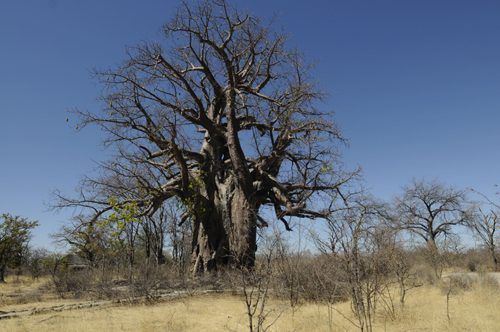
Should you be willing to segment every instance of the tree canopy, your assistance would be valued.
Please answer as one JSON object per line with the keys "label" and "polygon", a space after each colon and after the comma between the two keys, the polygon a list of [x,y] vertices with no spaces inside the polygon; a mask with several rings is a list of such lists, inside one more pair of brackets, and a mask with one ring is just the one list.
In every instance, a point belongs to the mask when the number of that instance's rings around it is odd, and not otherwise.
{"label": "tree canopy", "polygon": [[429,181],[412,179],[411,183],[403,187],[403,193],[396,197],[396,218],[400,223],[401,227],[421,237],[431,248],[436,249],[436,241],[439,236],[450,234],[453,226],[464,225],[471,217],[469,206],[466,195],[466,191],[451,187],[436,180]]}
{"label": "tree canopy", "polygon": [[356,172],[342,172],[338,147],[345,142],[333,117],[333,113],[320,104],[327,96],[310,74],[312,67],[300,52],[288,46],[288,36],[281,31],[274,29],[274,20],[268,22],[224,0],[182,1],[172,19],[161,28],[159,41],[148,41],[127,49],[126,60],[112,68],[94,70],[94,77],[102,87],[100,111],[74,109],[80,120],[79,129],[95,124],[108,134],[104,145],[113,147],[118,153],[110,160],[100,163],[101,175],[81,181],[79,198],[67,197],[56,191],[55,208],[78,206],[93,209],[92,223],[112,212],[115,207],[132,205],[140,210],[140,215],[153,215],[168,199],[178,199],[186,211],[179,222],[192,221],[192,251],[193,271],[209,271],[232,262],[251,267],[257,250],[256,229],[268,224],[261,212],[266,206],[289,229],[288,217],[323,218],[329,214],[329,205],[340,193],[340,187],[355,176]]}
{"label": "tree canopy", "polygon": [[13,268],[20,265],[23,251],[26,249],[31,235],[30,230],[38,225],[38,221],[28,221],[27,218],[22,218],[19,216],[12,216],[9,214],[2,214],[1,218],[4,220],[0,224],[0,282],[4,282],[4,276],[6,268],[9,267]]}

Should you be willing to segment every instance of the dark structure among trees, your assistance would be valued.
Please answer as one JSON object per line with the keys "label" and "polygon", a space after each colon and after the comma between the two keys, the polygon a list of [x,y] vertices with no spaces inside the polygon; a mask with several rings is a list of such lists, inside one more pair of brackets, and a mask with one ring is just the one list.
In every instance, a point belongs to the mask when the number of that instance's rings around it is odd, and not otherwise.
{"label": "dark structure among trees", "polygon": [[80,128],[95,124],[108,133],[107,145],[112,146],[119,152],[116,158],[101,164],[102,177],[84,180],[81,185],[81,196],[75,199],[56,194],[59,200],[54,207],[83,206],[94,210],[93,223],[105,217],[114,208],[110,204],[110,196],[117,199],[115,207],[137,206],[141,215],[153,215],[166,200],[178,199],[186,211],[180,223],[188,219],[192,221],[192,260],[195,272],[210,271],[233,262],[245,266],[252,266],[255,257],[257,228],[268,225],[260,213],[267,206],[289,230],[288,217],[310,218],[327,217],[329,204],[339,193],[339,187],[353,177],[355,173],[343,173],[339,167],[338,144],[344,142],[330,112],[316,107],[325,95],[308,73],[311,67],[299,52],[287,47],[287,36],[254,15],[238,9],[224,0],[181,2],[175,17],[161,29],[162,42],[147,42],[127,50],[127,59],[115,68],[94,70],[95,78],[103,87],[100,99],[103,106],[100,112],[75,110],[81,121]]}
{"label": "dark structure among trees", "polygon": [[86,260],[79,256],[75,254],[69,254],[64,257],[65,258],[67,262],[68,267],[74,270],[78,270],[85,269],[90,267],[89,263]]}

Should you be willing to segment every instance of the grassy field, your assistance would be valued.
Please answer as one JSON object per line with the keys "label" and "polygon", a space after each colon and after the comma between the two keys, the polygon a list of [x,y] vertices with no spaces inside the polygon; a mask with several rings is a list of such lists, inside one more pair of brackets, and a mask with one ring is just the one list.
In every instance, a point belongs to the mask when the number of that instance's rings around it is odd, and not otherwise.
{"label": "grassy field", "polygon": [[[194,295],[154,304],[119,305],[41,314],[19,318],[0,320],[0,331],[51,331],[55,332],[84,331],[231,331],[249,331],[245,304],[241,295],[213,294]],[[500,292],[497,287],[477,284],[466,290],[458,289],[452,292],[447,306],[447,285],[437,286],[426,286],[414,289],[409,296],[403,313],[397,313],[396,317],[391,317],[383,308],[379,308],[373,324],[375,331],[500,331]],[[359,331],[349,320],[356,321],[348,303],[338,303],[329,309],[325,304],[303,303],[293,311],[287,304],[276,299],[270,299],[266,306],[266,311],[272,311],[266,320],[265,326],[281,315],[268,331]],[[47,307],[58,304],[79,302],[72,300],[58,300],[49,296],[33,298],[27,303],[7,303],[11,292],[28,292],[42,286],[44,281],[33,283],[26,280],[22,282],[0,285],[1,300],[0,311],[18,310],[36,307]]]}

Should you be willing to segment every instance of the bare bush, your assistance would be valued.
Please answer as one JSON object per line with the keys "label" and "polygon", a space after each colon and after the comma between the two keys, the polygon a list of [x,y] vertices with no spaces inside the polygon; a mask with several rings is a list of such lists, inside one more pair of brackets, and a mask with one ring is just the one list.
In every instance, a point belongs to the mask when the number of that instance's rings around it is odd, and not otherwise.
{"label": "bare bush", "polygon": [[492,202],[488,200],[488,204],[491,206],[491,210],[488,211],[483,208],[485,207],[477,204],[473,217],[468,221],[467,226],[473,233],[475,237],[479,239],[489,253],[491,262],[491,269],[495,272],[499,270],[498,256],[496,250],[497,242],[497,236],[496,231],[500,225],[500,219],[498,216],[498,206]]}
{"label": "bare bush", "polygon": [[392,245],[390,230],[382,225],[385,217],[385,205],[361,195],[351,197],[344,208],[340,208],[328,219],[328,240],[317,240],[320,244],[320,250],[330,251],[329,257],[335,258],[331,262],[336,264],[339,270],[337,284],[341,284],[344,291],[351,301],[351,308],[356,317],[356,322],[348,320],[361,331],[372,332],[372,323],[377,305],[377,300],[381,298],[388,282],[390,282],[390,269]]}
{"label": "bare bush", "polygon": [[26,268],[33,281],[34,280],[37,279],[44,274],[44,269],[43,262],[45,258],[49,255],[48,251],[44,249],[35,249],[28,247],[23,251],[22,260],[22,267]]}

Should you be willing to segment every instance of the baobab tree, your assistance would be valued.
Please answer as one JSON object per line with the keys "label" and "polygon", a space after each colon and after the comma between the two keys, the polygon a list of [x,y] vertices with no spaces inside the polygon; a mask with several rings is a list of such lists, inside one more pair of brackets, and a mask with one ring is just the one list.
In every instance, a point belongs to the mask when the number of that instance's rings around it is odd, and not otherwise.
{"label": "baobab tree", "polygon": [[[251,268],[255,257],[257,227],[268,225],[261,212],[267,207],[289,230],[288,217],[323,218],[328,215],[328,205],[317,202],[331,202],[340,192],[340,187],[355,176],[356,172],[341,171],[338,149],[345,142],[331,112],[317,107],[326,95],[309,74],[313,66],[307,63],[301,53],[287,46],[288,36],[273,29],[273,21],[267,22],[223,0],[182,1],[174,16],[161,30],[162,41],[144,43],[127,49],[127,59],[112,69],[94,69],[94,77],[102,87],[100,111],[74,110],[80,120],[79,129],[95,124],[108,134],[105,144],[114,147],[118,153],[113,160],[100,163],[104,175],[95,179],[85,178],[81,185],[81,196],[76,198],[64,197],[56,191],[57,202],[53,207],[84,206],[94,209],[94,222],[118,206],[125,209],[133,205],[143,215],[153,215],[166,200],[178,199],[186,211],[180,223],[190,220],[192,224],[192,259],[194,272],[211,271],[232,262]],[[109,201],[109,196],[115,197],[114,208]]]}

